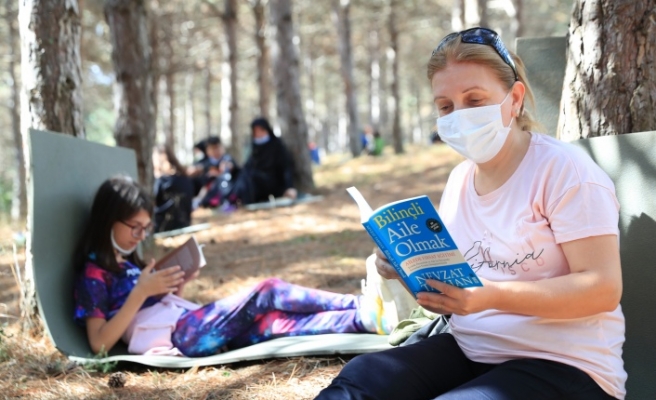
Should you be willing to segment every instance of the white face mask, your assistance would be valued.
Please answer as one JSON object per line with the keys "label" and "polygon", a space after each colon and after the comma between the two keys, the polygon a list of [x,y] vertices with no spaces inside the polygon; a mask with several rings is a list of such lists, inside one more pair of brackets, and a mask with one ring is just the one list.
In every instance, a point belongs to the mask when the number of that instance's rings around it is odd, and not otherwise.
{"label": "white face mask", "polygon": [[133,253],[135,250],[137,246],[135,246],[131,249],[127,250],[119,246],[115,240],[114,236],[114,232],[112,228],[110,235],[111,241],[111,242],[115,250],[119,252],[122,256],[127,256]]}
{"label": "white face mask", "polygon": [[484,163],[489,161],[497,155],[503,146],[511,129],[512,119],[508,127],[503,126],[501,107],[510,95],[510,91],[502,102],[494,105],[457,110],[447,115],[437,119],[438,134],[442,140],[460,154],[476,163]]}

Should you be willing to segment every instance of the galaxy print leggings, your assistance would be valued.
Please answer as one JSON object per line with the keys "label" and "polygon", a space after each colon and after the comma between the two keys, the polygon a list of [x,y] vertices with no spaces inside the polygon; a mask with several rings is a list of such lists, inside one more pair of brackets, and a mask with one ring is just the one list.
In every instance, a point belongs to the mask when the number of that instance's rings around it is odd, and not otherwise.
{"label": "galaxy print leggings", "polygon": [[181,316],[172,335],[172,343],[186,356],[193,357],[206,356],[218,353],[225,345],[229,349],[235,349],[279,337],[334,333],[368,332],[363,326],[357,310],[359,299],[356,295],[332,293],[291,284],[276,278],[271,278],[260,283],[247,293],[240,293],[204,306],[194,311],[188,311]]}

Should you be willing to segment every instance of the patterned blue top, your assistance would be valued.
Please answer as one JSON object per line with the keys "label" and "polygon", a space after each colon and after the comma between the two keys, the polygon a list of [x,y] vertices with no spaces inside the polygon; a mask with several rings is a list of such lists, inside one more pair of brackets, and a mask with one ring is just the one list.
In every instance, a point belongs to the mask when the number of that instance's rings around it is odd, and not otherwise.
{"label": "patterned blue top", "polygon": [[[137,266],[127,261],[118,265],[123,270],[119,273],[111,272],[93,263],[93,261],[87,261],[82,274],[78,279],[75,290],[75,312],[74,319],[77,324],[84,326],[86,318],[101,318],[108,320],[113,317],[124,304],[129,294],[136,285],[141,272]],[[141,308],[149,307],[158,302],[158,298],[150,297],[144,303]]]}

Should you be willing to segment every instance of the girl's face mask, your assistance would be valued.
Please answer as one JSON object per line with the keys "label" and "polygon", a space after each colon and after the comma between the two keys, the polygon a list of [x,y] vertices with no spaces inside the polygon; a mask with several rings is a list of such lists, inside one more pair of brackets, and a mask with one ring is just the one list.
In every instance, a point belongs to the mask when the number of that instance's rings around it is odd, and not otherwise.
{"label": "girl's face mask", "polygon": [[503,126],[501,107],[510,96],[510,91],[500,104],[458,110],[437,119],[438,134],[442,140],[460,154],[478,164],[488,162],[498,154],[506,141],[512,125],[512,118],[508,127]]}
{"label": "girl's face mask", "polygon": [[112,229],[110,233],[111,242],[113,246],[113,248],[123,256],[127,256],[131,254],[135,251],[137,246],[132,247],[134,248],[129,249],[125,249],[119,246],[119,245],[116,241],[114,235],[114,230]]}

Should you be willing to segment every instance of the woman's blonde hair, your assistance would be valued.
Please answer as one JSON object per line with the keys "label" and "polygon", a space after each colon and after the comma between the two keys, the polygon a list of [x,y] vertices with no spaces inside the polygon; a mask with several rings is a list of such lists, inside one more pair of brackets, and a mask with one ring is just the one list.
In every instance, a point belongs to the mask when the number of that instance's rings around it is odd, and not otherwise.
{"label": "woman's blonde hair", "polygon": [[[493,70],[499,80],[509,89],[516,82],[514,70],[506,63],[492,46],[474,43],[464,43],[459,35],[440,46],[432,55],[427,66],[427,76],[430,81],[435,73],[446,68],[448,62],[471,62],[487,66]],[[531,87],[527,79],[524,64],[514,52],[509,52],[515,64],[518,80],[522,82],[526,88],[524,100],[529,102],[532,110],[536,109]],[[525,107],[526,101],[524,101],[516,118],[521,129],[527,131],[542,130],[541,124],[535,120]]]}

